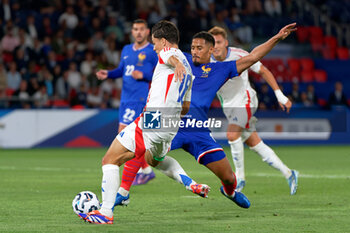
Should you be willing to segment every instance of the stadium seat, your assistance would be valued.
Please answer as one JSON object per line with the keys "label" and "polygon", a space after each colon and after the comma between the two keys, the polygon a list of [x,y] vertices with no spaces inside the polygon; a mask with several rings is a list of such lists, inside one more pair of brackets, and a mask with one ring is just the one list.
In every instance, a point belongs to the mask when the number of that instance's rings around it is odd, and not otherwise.
{"label": "stadium seat", "polygon": [[300,71],[300,61],[298,59],[292,58],[290,59],[288,59],[287,62],[289,69],[292,73],[298,74]]}
{"label": "stadium seat", "polygon": [[305,83],[313,82],[313,71],[307,71],[303,70],[301,73],[301,81]]}
{"label": "stadium seat", "polygon": [[323,47],[322,54],[322,55],[324,59],[333,60],[336,58],[336,50],[325,47],[324,49]]}
{"label": "stadium seat", "polygon": [[332,36],[326,36],[325,35],[324,40],[325,47],[331,49],[336,50],[337,46],[337,41],[336,37]]}
{"label": "stadium seat", "polygon": [[326,82],[327,80],[327,75],[326,71],[322,70],[314,70],[314,78],[316,82]]}
{"label": "stadium seat", "polygon": [[314,37],[310,39],[311,47],[313,52],[321,52],[323,47],[324,47],[323,44],[323,37]]}
{"label": "stadium seat", "polygon": [[336,52],[337,54],[337,58],[341,60],[348,60],[350,58],[349,55],[349,49],[345,47],[338,47]]}
{"label": "stadium seat", "polygon": [[312,39],[319,38],[323,38],[323,31],[321,27],[314,26],[310,26],[308,30],[309,30],[309,37],[310,43]]}
{"label": "stadium seat", "polygon": [[303,71],[313,71],[314,69],[314,61],[312,59],[308,58],[301,58],[300,61],[301,66]]}
{"label": "stadium seat", "polygon": [[320,106],[323,107],[327,106],[327,100],[321,98],[320,97],[317,101]]}
{"label": "stadium seat", "polygon": [[8,87],[5,91],[6,96],[11,97],[15,91],[15,90],[9,88]]}
{"label": "stadium seat", "polygon": [[53,100],[52,102],[52,106],[55,108],[67,108],[69,107],[69,103],[67,101],[58,99],[59,100]]}
{"label": "stadium seat", "polygon": [[308,27],[304,27],[302,26],[297,28],[299,29],[296,31],[296,35],[298,40],[298,42],[302,43],[306,42],[309,38],[309,29]]}

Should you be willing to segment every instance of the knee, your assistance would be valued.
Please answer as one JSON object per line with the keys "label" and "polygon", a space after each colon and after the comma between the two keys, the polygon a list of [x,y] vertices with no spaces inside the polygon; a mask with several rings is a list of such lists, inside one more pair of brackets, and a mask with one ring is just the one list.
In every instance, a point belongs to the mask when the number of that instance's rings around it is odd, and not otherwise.
{"label": "knee", "polygon": [[235,132],[227,132],[227,137],[228,141],[234,141],[238,139],[241,135],[241,132],[237,132],[239,131]]}

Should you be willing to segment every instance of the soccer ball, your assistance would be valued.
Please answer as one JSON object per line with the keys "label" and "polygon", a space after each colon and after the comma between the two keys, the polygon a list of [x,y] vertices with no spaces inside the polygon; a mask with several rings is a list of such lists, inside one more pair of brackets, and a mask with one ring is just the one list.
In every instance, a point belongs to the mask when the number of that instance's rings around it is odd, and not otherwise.
{"label": "soccer ball", "polygon": [[72,202],[73,211],[77,214],[82,213],[88,213],[94,210],[98,210],[100,207],[100,203],[98,197],[93,192],[89,191],[82,191],[76,195]]}

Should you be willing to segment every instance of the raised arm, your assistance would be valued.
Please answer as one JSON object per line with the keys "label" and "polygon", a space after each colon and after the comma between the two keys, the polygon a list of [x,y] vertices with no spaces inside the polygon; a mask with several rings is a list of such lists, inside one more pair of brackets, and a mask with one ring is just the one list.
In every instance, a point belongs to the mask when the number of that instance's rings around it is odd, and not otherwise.
{"label": "raised arm", "polygon": [[186,71],[184,66],[179,60],[179,59],[174,56],[170,56],[168,60],[168,63],[175,68],[174,72],[175,76],[175,82],[178,81],[182,82],[185,74],[186,76]]}
{"label": "raised arm", "polygon": [[277,34],[264,43],[253,49],[251,53],[248,55],[236,61],[237,71],[239,73],[241,73],[255,63],[263,58],[279,41],[283,40],[292,32],[296,30],[295,25],[296,27],[296,23],[294,23],[286,26],[281,29],[278,34]]}

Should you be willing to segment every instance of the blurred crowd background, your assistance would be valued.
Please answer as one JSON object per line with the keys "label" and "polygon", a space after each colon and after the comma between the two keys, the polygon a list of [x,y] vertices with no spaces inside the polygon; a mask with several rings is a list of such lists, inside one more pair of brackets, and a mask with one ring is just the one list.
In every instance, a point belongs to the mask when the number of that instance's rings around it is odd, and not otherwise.
{"label": "blurred crowd background", "polygon": [[[0,9],[0,108],[119,108],[122,79],[98,81],[94,73],[100,69],[113,69],[118,66],[122,47],[131,42],[131,23],[138,18],[146,19],[150,28],[161,19],[171,20],[179,27],[181,40],[180,49],[189,52],[192,35],[200,31],[208,30],[213,26],[221,26],[227,30],[230,45],[243,48],[249,51],[255,46],[277,33],[283,25],[293,22],[298,22],[298,31],[279,46],[262,62],[275,76],[285,94],[291,98],[296,106],[312,108],[327,108],[333,105],[349,106],[350,90],[349,75],[345,68],[349,67],[350,27],[350,0],[206,0],[134,0],[122,1],[99,0],[1,0]],[[278,108],[273,92],[257,74],[251,74],[252,81],[258,93],[261,110]],[[217,107],[220,103],[213,101],[213,107]]]}

